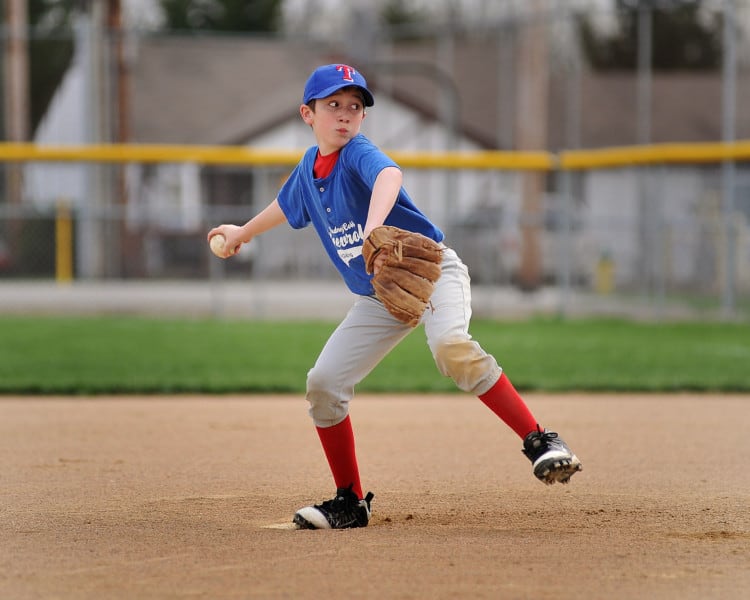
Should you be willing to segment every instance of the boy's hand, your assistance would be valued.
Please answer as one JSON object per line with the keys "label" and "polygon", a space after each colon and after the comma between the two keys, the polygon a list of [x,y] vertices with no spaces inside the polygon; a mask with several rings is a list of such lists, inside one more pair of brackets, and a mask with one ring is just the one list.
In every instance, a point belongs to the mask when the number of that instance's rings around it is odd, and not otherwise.
{"label": "boy's hand", "polygon": [[217,235],[222,235],[225,239],[223,252],[215,254],[221,258],[227,258],[235,255],[239,252],[241,245],[246,242],[242,238],[242,228],[238,226],[225,224],[214,228],[209,231],[207,235],[207,240],[210,244],[213,237]]}

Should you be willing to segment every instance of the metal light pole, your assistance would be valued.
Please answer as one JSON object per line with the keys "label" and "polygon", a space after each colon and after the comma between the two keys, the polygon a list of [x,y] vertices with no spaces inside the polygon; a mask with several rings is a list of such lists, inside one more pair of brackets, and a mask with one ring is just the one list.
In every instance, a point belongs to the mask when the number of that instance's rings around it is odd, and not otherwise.
{"label": "metal light pole", "polygon": [[[735,142],[736,110],[736,90],[737,70],[736,41],[737,35],[735,5],[735,0],[723,0],[723,52],[722,75],[723,86],[722,93],[722,138],[724,143]],[[732,316],[735,308],[735,252],[733,218],[735,199],[735,163],[731,160],[727,160],[722,163],[722,196],[723,230],[725,242],[725,270],[722,306],[726,316]]]}
{"label": "metal light pole", "polygon": [[[653,0],[637,0],[636,8],[637,12],[637,107],[636,118],[637,144],[648,145],[652,142],[651,119],[652,108],[653,50]],[[638,268],[643,281],[645,297],[650,297],[653,285],[653,261],[654,249],[652,230],[653,226],[652,222],[650,200],[650,179],[647,167],[640,167],[637,179],[638,207]]]}
{"label": "metal light pole", "polygon": [[639,3],[638,10],[637,43],[637,87],[638,143],[643,145],[651,143],[652,82],[653,34],[653,8],[651,2],[647,0]]}
{"label": "metal light pole", "polygon": [[[642,174],[638,179],[638,205],[639,267],[648,296],[654,293],[657,299],[657,306],[660,310],[666,294],[666,267],[664,257],[665,248],[660,244],[662,223],[661,205],[654,203],[651,199],[654,182],[654,171],[646,167],[641,167]],[[652,144],[653,60],[653,13],[656,8],[665,10],[685,4],[690,4],[695,0],[628,0],[628,5],[637,10],[637,143],[643,145]]]}
{"label": "metal light pole", "polygon": [[[557,171],[561,181],[562,217],[562,245],[560,259],[560,278],[559,285],[561,289],[559,315],[566,317],[573,283],[572,275],[574,259],[573,230],[574,198],[573,181],[578,175],[569,170]],[[581,127],[582,67],[582,58],[580,52],[575,44],[571,44],[569,57],[566,62],[565,106],[564,108],[565,120],[564,137],[566,150],[580,148]],[[574,24],[580,17],[578,13],[568,5],[565,17],[568,22],[569,34],[572,38],[575,29]],[[558,0],[560,4],[559,9],[563,10],[563,0]]]}

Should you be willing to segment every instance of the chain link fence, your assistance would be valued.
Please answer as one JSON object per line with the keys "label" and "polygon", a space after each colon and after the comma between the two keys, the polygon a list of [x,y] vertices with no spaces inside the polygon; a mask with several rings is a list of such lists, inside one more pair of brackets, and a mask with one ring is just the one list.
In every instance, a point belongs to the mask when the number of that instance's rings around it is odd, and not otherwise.
{"label": "chain link fence", "polygon": [[[750,170],[743,164],[737,170],[734,209],[729,230],[725,226],[722,202],[720,166],[638,167],[572,172],[566,189],[560,173],[548,175],[541,211],[524,214],[516,192],[523,173],[512,171],[462,174],[481,181],[475,196],[459,211],[448,198],[438,196],[425,203],[415,198],[446,232],[446,241],[465,259],[476,286],[518,289],[524,262],[524,235],[531,235],[531,248],[538,252],[538,285],[530,291],[553,288],[559,295],[561,312],[581,307],[566,304],[590,300],[640,311],[645,303],[664,311],[679,307],[702,317],[727,315],[721,310],[727,283],[731,284],[737,316],[747,316],[750,308]],[[284,225],[252,241],[235,258],[223,261],[211,256],[205,238],[209,228],[224,222],[242,224],[263,208],[272,198],[257,191],[270,189],[289,172],[287,168],[188,167],[197,180],[185,176],[185,165],[169,165],[157,186],[158,201],[146,194],[122,203],[112,196],[73,206],[66,197],[47,202],[31,198],[20,207],[0,202],[0,280],[112,281],[200,280],[249,281],[338,280],[338,274],[329,262],[312,229],[294,231]],[[123,170],[120,165],[55,165],[56,170],[98,170],[101,177],[117,180]],[[445,172],[405,169],[405,182],[421,177],[444,182]],[[39,165],[42,175],[53,176],[49,169]]]}

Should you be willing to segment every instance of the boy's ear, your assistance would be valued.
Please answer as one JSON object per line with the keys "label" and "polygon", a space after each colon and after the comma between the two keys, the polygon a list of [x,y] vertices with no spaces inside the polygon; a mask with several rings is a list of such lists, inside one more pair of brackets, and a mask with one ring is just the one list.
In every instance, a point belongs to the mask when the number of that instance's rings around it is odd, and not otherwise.
{"label": "boy's ear", "polygon": [[314,113],[310,107],[306,104],[302,104],[299,109],[301,117],[306,124],[311,125],[312,123]]}

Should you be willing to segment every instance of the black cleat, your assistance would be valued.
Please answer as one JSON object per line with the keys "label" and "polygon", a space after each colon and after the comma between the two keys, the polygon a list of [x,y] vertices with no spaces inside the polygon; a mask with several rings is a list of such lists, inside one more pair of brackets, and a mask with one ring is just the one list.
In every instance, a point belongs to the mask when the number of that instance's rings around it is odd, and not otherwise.
{"label": "black cleat", "polygon": [[549,485],[558,482],[564,484],[568,483],[573,474],[582,470],[581,462],[556,432],[538,429],[527,435],[524,440],[522,452],[532,461],[534,475],[541,481]]}
{"label": "black cleat", "polygon": [[338,488],[334,498],[323,502],[319,505],[307,506],[297,511],[292,521],[299,529],[341,529],[363,527],[368,525],[371,514],[370,503],[374,496],[373,492],[368,492],[364,499],[360,500],[352,491],[351,486],[347,488]]}

